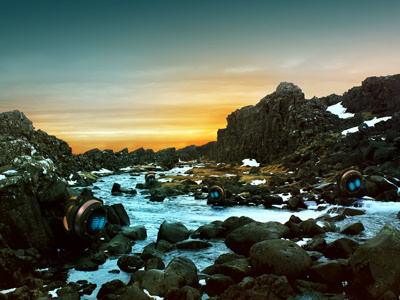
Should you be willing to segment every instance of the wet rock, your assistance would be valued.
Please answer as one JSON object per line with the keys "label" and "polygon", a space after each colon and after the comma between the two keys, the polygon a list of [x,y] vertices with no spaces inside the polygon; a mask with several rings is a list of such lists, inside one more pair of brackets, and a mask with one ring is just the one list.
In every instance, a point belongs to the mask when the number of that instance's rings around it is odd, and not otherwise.
{"label": "wet rock", "polygon": [[254,244],[264,240],[279,239],[289,233],[289,229],[284,225],[277,222],[268,222],[264,223],[258,222],[253,222],[236,229],[226,236],[225,243],[233,252],[248,256],[250,249]]}
{"label": "wet rock", "polygon": [[150,191],[150,196],[149,200],[153,202],[163,202],[167,196],[167,195],[164,191],[158,190],[154,190]]}
{"label": "wet rock", "polygon": [[206,278],[206,284],[204,288],[205,293],[210,297],[217,296],[221,295],[227,288],[235,284],[234,280],[230,277],[225,275],[218,274],[210,276],[207,280]]}
{"label": "wet rock", "polygon": [[236,254],[234,253],[223,253],[215,260],[215,264],[223,264],[234,260],[241,259],[245,258],[245,256]]}
{"label": "wet rock", "polygon": [[351,235],[356,235],[360,233],[365,229],[362,223],[360,222],[356,222],[354,223],[347,224],[341,229],[340,233],[342,234]]}
{"label": "wet rock", "polygon": [[98,264],[95,263],[86,258],[82,258],[78,260],[76,264],[75,269],[79,271],[95,271],[99,269],[99,268]]}
{"label": "wet rock", "polygon": [[230,232],[240,227],[252,222],[254,222],[256,221],[251,218],[244,216],[239,217],[233,216],[234,217],[230,217],[225,220],[222,225],[224,227]]}
{"label": "wet rock", "polygon": [[277,195],[267,195],[262,197],[261,203],[264,207],[269,208],[273,206],[271,205],[280,205],[284,203],[282,197]]}
{"label": "wet rock", "polygon": [[348,258],[355,252],[359,245],[360,244],[351,239],[347,238],[340,238],[328,244],[326,248],[323,252],[324,256],[331,259],[344,258]]}
{"label": "wet rock", "polygon": [[214,222],[207,224],[203,225],[200,227],[194,232],[191,235],[192,238],[208,239],[215,238],[222,238],[226,236],[227,232],[227,228],[223,227],[223,222],[219,221],[214,221]]}
{"label": "wet rock", "polygon": [[132,242],[121,234],[118,234],[111,240],[100,248],[104,251],[107,251],[111,254],[109,255],[127,254],[131,252],[132,246]]}
{"label": "wet rock", "polygon": [[76,290],[76,288],[70,285],[68,285],[60,289],[56,292],[59,298],[67,300],[79,300],[80,298],[78,290]]}
{"label": "wet rock", "polygon": [[348,208],[348,207],[344,209],[342,213],[343,215],[348,216],[364,215],[365,213],[365,211],[360,209],[350,208]]}
{"label": "wet rock", "polygon": [[148,259],[145,264],[145,269],[146,271],[152,269],[164,270],[165,269],[165,265],[161,258],[156,257],[154,258]]}
{"label": "wet rock", "polygon": [[386,292],[391,291],[397,299],[400,294],[400,287],[398,283],[400,280],[400,262],[398,254],[400,250],[400,232],[390,224],[386,224],[377,235],[360,246],[350,258],[348,264],[352,274],[349,284],[351,290],[356,297],[366,299],[377,299],[383,296]]}
{"label": "wet rock", "polygon": [[162,239],[172,243],[176,243],[177,242],[182,241],[188,238],[190,234],[188,229],[180,222],[170,222],[164,221],[161,225],[158,234],[157,241],[162,240]]}
{"label": "wet rock", "polygon": [[164,282],[164,272],[160,270],[152,269],[145,272],[142,280],[140,283],[140,287],[147,290],[150,294],[151,295],[155,295],[163,297],[167,291],[167,288]]}
{"label": "wet rock", "polygon": [[318,237],[319,238],[315,238],[307,242],[302,248],[306,250],[307,251],[315,251],[322,252],[326,249],[327,245],[326,241],[324,238]]}
{"label": "wet rock", "polygon": [[143,267],[144,267],[145,263],[146,262],[136,256],[130,255],[123,255],[118,259],[117,264],[119,268],[123,271],[128,273],[132,273],[137,271]]}
{"label": "wet rock", "polygon": [[167,266],[165,270],[165,278],[164,282],[168,288],[175,287],[180,288],[186,285],[196,287],[198,283],[198,278],[197,269],[194,263],[189,259],[185,257],[174,257],[171,261]]}
{"label": "wet rock", "polygon": [[230,287],[221,295],[220,300],[229,300],[233,299],[237,300],[256,299],[268,299],[275,300],[290,299],[294,299],[295,293],[293,289],[285,276],[279,276],[271,274],[269,275],[263,275],[255,278],[251,277],[248,277],[238,284]]}
{"label": "wet rock", "polygon": [[304,221],[303,220],[300,224],[300,227],[302,231],[303,236],[308,237],[313,237],[319,234],[321,234],[325,232],[325,230],[317,224],[317,221],[313,219],[309,219]]}
{"label": "wet rock", "polygon": [[188,249],[197,250],[212,247],[212,244],[204,241],[194,240],[186,240],[184,241],[178,242],[176,243],[176,247],[179,249]]}
{"label": "wet rock", "polygon": [[137,225],[135,226],[122,228],[122,234],[126,237],[130,238],[130,239],[135,241],[138,240],[145,240],[147,237],[147,232],[146,228],[142,225]]}
{"label": "wet rock", "polygon": [[164,298],[164,300],[185,300],[189,299],[194,300],[201,300],[202,298],[202,293],[198,290],[194,288],[189,286],[186,286],[182,288],[173,288],[169,289]]}
{"label": "wet rock", "polygon": [[123,205],[124,204],[118,203],[117,204],[113,204],[112,207],[115,211],[120,221],[120,224],[123,226],[129,226],[130,224],[130,220],[129,216],[126,211]]}
{"label": "wet rock", "polygon": [[250,275],[251,273],[251,269],[249,265],[249,260],[245,258],[239,258],[241,259],[237,259],[226,262],[222,264],[216,264],[214,269],[213,274],[220,274],[224,275],[229,276],[237,283],[241,281],[244,278]]}
{"label": "wet rock", "polygon": [[347,281],[347,276],[345,267],[337,261],[333,260],[331,261],[325,262],[317,264],[311,267],[310,271],[310,275],[309,277],[311,281],[316,282],[327,284],[333,289],[331,290],[337,289],[342,287],[342,282]]}
{"label": "wet rock", "polygon": [[305,275],[311,266],[312,260],[305,250],[300,247],[295,243],[287,240],[276,239],[274,240],[269,240],[260,242],[254,245],[250,250],[250,263],[253,269],[256,274],[263,274],[267,273],[271,274],[275,274],[279,276],[285,276],[289,278],[299,278]]}
{"label": "wet rock", "polygon": [[115,182],[112,188],[111,193],[114,196],[121,196],[125,194],[134,195],[138,194],[137,193],[137,191],[133,189],[130,189],[122,188],[120,184]]}
{"label": "wet rock", "polygon": [[122,300],[132,300],[130,299],[139,300],[149,300],[153,299],[151,298],[141,289],[136,285],[131,285],[133,286],[129,286],[127,290],[123,293],[119,299]]}
{"label": "wet rock", "polygon": [[156,244],[154,243],[150,243],[149,245],[145,246],[141,255],[140,256],[141,259],[145,261],[146,261],[153,258],[157,258],[162,259],[164,255],[164,252],[158,249],[156,249]]}
{"label": "wet rock", "polygon": [[125,283],[118,279],[115,279],[102,285],[97,295],[97,299],[114,299],[110,297],[116,297],[126,292],[127,288]]}

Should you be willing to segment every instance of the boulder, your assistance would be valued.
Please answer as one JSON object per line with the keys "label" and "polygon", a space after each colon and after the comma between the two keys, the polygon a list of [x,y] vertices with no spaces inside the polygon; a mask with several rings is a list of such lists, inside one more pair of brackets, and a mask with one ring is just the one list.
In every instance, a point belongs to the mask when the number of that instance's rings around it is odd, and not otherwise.
{"label": "boulder", "polygon": [[167,266],[165,270],[165,277],[164,281],[169,290],[169,288],[174,287],[181,288],[185,286],[191,286],[196,287],[198,284],[198,279],[197,268],[193,262],[189,259],[184,257],[174,257],[171,261]]}
{"label": "boulder", "polygon": [[229,287],[235,284],[235,283],[231,277],[225,275],[217,274],[213,275],[206,279],[206,285],[204,286],[204,290],[207,295],[211,297],[220,295]]}
{"label": "boulder", "polygon": [[275,274],[279,276],[285,276],[289,278],[299,278],[304,276],[311,267],[312,261],[307,252],[295,243],[291,241],[279,239],[268,240],[257,243],[250,250],[250,263],[253,269],[256,274]]}
{"label": "boulder", "polygon": [[110,299],[110,295],[112,295],[116,297],[115,295],[120,295],[124,293],[127,289],[125,283],[118,279],[115,279],[102,285],[97,295],[97,299]]}
{"label": "boulder", "polygon": [[288,299],[294,299],[295,293],[292,287],[285,276],[279,276],[272,274],[267,275],[263,275],[255,278],[251,277],[247,277],[240,283],[229,287],[224,291],[220,297],[221,300],[230,300],[234,299],[236,300],[259,299],[277,300]]}
{"label": "boulder", "polygon": [[129,300],[133,299],[138,300],[149,300],[153,299],[151,298],[141,289],[136,285],[132,285],[123,293],[119,299],[122,300]]}
{"label": "boulder", "polygon": [[341,234],[352,235],[356,235],[363,231],[364,231],[364,227],[362,223],[360,222],[354,222],[356,223],[351,223],[344,225],[340,232]]}
{"label": "boulder", "polygon": [[137,225],[136,226],[128,227],[123,227],[122,230],[122,234],[126,237],[130,238],[130,239],[135,241],[138,240],[145,240],[147,237],[147,231],[144,225]]}
{"label": "boulder", "polygon": [[196,240],[184,240],[186,241],[177,242],[176,245],[177,249],[188,249],[197,250],[212,247],[212,244],[208,242]]}
{"label": "boulder", "polygon": [[331,259],[344,258],[349,258],[355,251],[359,245],[357,242],[351,239],[347,238],[340,238],[328,244],[326,248],[323,252],[324,256]]}
{"label": "boulder", "polygon": [[327,262],[319,263],[311,267],[310,271],[310,275],[309,277],[311,281],[320,283],[327,284],[331,287],[336,288],[342,288],[342,282],[347,281],[347,276],[345,267],[338,261],[333,260]]}
{"label": "boulder", "polygon": [[132,244],[130,240],[122,235],[123,234],[117,234],[114,238],[107,243],[105,244],[101,247],[102,251],[108,251],[110,255],[126,254],[130,253],[132,248]]}
{"label": "boulder", "polygon": [[111,206],[115,211],[119,219],[122,226],[129,226],[130,224],[130,220],[129,216],[126,211],[123,205],[124,204],[118,203],[116,204],[114,204]]}
{"label": "boulder", "polygon": [[86,258],[82,258],[78,260],[76,264],[75,269],[79,271],[95,271],[99,269],[99,268],[98,264],[95,263]]}
{"label": "boulder", "polygon": [[172,287],[174,288],[169,289],[164,298],[164,300],[188,300],[186,299],[195,300],[201,300],[202,298],[202,294],[199,290],[189,286],[186,286],[182,288],[178,288]]}
{"label": "boulder", "polygon": [[146,271],[152,269],[156,269],[161,270],[165,269],[165,265],[163,261],[160,258],[156,257],[155,258],[151,258],[146,261],[145,265],[145,269]]}
{"label": "boulder", "polygon": [[349,258],[348,264],[351,274],[351,278],[349,281],[349,287],[356,297],[361,299],[376,299],[380,298],[388,291],[393,292],[397,300],[400,295],[400,258],[399,254],[400,250],[400,232],[392,224],[386,224],[377,235],[358,247],[354,254]]}
{"label": "boulder", "polygon": [[264,240],[279,239],[289,233],[289,229],[284,225],[277,222],[268,222],[264,223],[258,222],[253,222],[246,225],[240,227],[228,234],[225,240],[225,244],[233,251],[238,254],[244,255],[248,256],[250,248],[256,243]]}
{"label": "boulder", "polygon": [[164,282],[164,272],[160,270],[152,269],[145,272],[141,282],[140,285],[141,288],[147,290],[150,294],[151,295],[155,295],[163,297],[167,291],[168,290]]}
{"label": "boulder", "polygon": [[251,275],[251,269],[249,265],[249,260],[245,258],[239,258],[241,259],[237,259],[226,262],[222,264],[216,264],[214,265],[213,274],[220,274],[224,275],[229,276],[237,283],[241,281],[244,278]]}
{"label": "boulder", "polygon": [[182,241],[188,238],[190,234],[189,230],[180,222],[172,222],[164,221],[161,225],[158,234],[157,241],[162,240],[162,239],[172,243],[174,243]]}
{"label": "boulder", "polygon": [[228,230],[228,232],[230,232],[240,227],[252,222],[256,222],[252,218],[244,216],[239,217],[234,216],[227,218],[222,224],[222,226]]}
{"label": "boulder", "polygon": [[144,267],[145,263],[143,260],[136,256],[130,255],[123,255],[118,259],[117,263],[118,267],[123,271],[129,273],[131,273],[135,272],[143,267]]}
{"label": "boulder", "polygon": [[223,222],[219,221],[214,221],[214,222],[207,224],[203,225],[200,227],[194,232],[191,235],[192,238],[208,239],[215,238],[221,238],[225,237],[227,233],[227,229],[222,226]]}

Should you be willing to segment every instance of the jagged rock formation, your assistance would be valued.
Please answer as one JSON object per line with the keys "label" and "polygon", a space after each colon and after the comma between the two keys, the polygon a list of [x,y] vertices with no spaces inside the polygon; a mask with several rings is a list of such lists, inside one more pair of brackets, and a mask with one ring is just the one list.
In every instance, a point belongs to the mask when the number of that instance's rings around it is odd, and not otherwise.
{"label": "jagged rock formation", "polygon": [[[400,109],[400,75],[393,76],[368,78],[363,82],[361,87],[352,88],[342,96],[335,95],[307,100],[299,87],[291,83],[284,82],[279,85],[274,93],[266,96],[257,104],[253,106],[247,106],[235,111],[227,117],[227,127],[218,131],[217,141],[197,148],[199,153],[213,159],[228,162],[240,161],[245,158],[253,158],[262,163],[270,163],[312,143],[319,139],[326,139],[328,135],[340,132],[347,128],[360,125],[364,122],[363,112],[391,116]],[[327,106],[342,102],[343,106],[347,108],[347,112],[356,113],[352,119],[342,119],[326,110]]]}
{"label": "jagged rock formation", "polygon": [[292,83],[282,82],[275,92],[265,97],[255,106],[247,106],[232,113],[227,119],[228,123],[227,128],[218,130],[218,138],[219,160],[240,161],[244,158],[251,157],[262,163],[269,163],[282,156],[293,152],[300,147],[311,143],[317,135],[323,132],[331,132],[339,130],[343,126],[338,117],[326,111],[326,105],[317,99],[306,100],[300,88]]}
{"label": "jagged rock formation", "polygon": [[351,89],[343,95],[343,105],[348,108],[348,112],[356,113],[357,112],[371,112],[375,114],[391,115],[400,110],[400,74],[397,75],[380,77],[369,77],[362,82],[362,86],[353,88]]}

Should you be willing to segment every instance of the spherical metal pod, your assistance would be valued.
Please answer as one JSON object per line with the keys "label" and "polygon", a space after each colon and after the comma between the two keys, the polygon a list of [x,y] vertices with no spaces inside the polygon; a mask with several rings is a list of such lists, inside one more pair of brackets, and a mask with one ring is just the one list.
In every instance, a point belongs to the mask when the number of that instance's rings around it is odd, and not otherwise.
{"label": "spherical metal pod", "polygon": [[148,172],[147,174],[146,172],[145,178],[145,182],[147,183],[151,183],[155,182],[155,174],[152,172]]}
{"label": "spherical metal pod", "polygon": [[93,197],[85,197],[79,196],[70,198],[67,202],[63,222],[64,229],[69,233],[75,232],[77,236],[86,239],[91,238],[95,236],[103,230],[107,221],[107,215],[106,210],[103,205],[102,201]]}
{"label": "spherical metal pod", "polygon": [[215,185],[216,186],[212,186],[209,190],[209,195],[208,195],[211,200],[215,201],[219,200],[224,199],[225,195],[225,192],[223,188],[219,186]]}
{"label": "spherical metal pod", "polygon": [[349,168],[344,170],[339,174],[338,179],[338,184],[341,191],[346,194],[355,194],[360,190],[362,186],[363,176],[360,171],[355,168]]}

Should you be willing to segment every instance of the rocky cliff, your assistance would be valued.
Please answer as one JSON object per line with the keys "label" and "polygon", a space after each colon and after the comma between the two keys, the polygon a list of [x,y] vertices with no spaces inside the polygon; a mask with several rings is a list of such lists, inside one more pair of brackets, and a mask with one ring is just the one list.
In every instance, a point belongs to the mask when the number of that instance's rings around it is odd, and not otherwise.
{"label": "rocky cliff", "polygon": [[[201,151],[209,157],[223,161],[240,161],[245,158],[253,158],[262,163],[270,163],[276,160],[312,144],[317,140],[324,139],[347,128],[361,125],[370,114],[391,116],[400,109],[400,75],[393,76],[368,78],[363,82],[361,87],[352,88],[342,96],[332,95],[322,98],[306,99],[300,88],[292,83],[283,82],[277,88],[275,92],[262,98],[259,103],[253,106],[247,106],[237,110],[227,117],[227,128],[218,130],[217,144],[200,147]],[[348,112],[356,113],[354,117],[349,119],[342,119],[326,110],[328,106],[341,102]]]}

